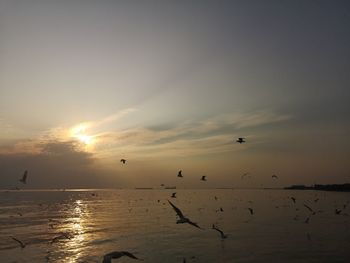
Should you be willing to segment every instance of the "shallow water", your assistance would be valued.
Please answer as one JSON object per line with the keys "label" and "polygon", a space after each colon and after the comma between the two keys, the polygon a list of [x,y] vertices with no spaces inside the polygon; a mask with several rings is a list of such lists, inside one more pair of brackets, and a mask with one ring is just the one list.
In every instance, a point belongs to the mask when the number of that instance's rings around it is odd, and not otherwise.
{"label": "shallow water", "polygon": [[[104,254],[117,250],[129,251],[146,262],[182,262],[184,257],[189,262],[347,262],[350,252],[350,210],[350,204],[344,209],[350,200],[350,193],[277,190],[228,190],[94,190],[64,191],[0,191],[0,262],[101,262]],[[167,202],[167,198],[182,210],[185,215],[205,229],[201,230],[187,224],[176,224],[176,213]],[[219,233],[211,229],[213,222],[228,235],[227,239],[221,240]],[[69,238],[63,238],[51,243],[52,239],[64,232],[68,234]],[[23,250],[11,237],[15,237],[27,244]],[[122,257],[114,262],[134,262],[132,258]],[[317,213],[313,215],[303,204],[310,206]],[[170,198],[173,191],[177,191],[177,198]],[[343,210],[339,215],[334,214],[336,208]],[[295,204],[290,200],[291,195],[297,199]],[[254,214],[250,214],[248,207],[253,208]],[[310,216],[309,223],[304,222]]]}

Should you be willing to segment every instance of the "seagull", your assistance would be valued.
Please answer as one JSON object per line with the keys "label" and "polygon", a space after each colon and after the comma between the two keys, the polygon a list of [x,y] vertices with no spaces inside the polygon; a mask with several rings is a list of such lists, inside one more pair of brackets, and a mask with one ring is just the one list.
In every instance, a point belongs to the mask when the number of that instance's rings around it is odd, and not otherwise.
{"label": "seagull", "polygon": [[294,204],[295,202],[296,204],[296,199],[294,197],[290,197]]}
{"label": "seagull", "polygon": [[206,176],[204,174],[201,178],[202,181],[206,181]]}
{"label": "seagull", "polygon": [[176,198],[176,192],[174,192],[173,194],[172,192],[171,198]]}
{"label": "seagull", "polygon": [[236,142],[241,143],[239,144],[246,142],[245,140],[246,139],[241,137],[237,139]]}
{"label": "seagull", "polygon": [[26,245],[21,241],[16,238],[12,237],[11,237],[14,241],[18,242],[22,249],[25,248]]}
{"label": "seagull", "polygon": [[227,238],[227,234],[226,236],[223,231],[219,229],[213,224],[212,225],[212,229],[213,229],[219,232],[221,236],[222,239],[226,239]]}
{"label": "seagull", "polygon": [[133,259],[140,260],[144,260],[138,258],[131,253],[126,251],[115,251],[104,255],[102,263],[111,263],[112,258],[113,259],[117,259],[123,256],[125,256],[129,257]]}
{"label": "seagull", "polygon": [[339,215],[339,214],[343,211],[339,209],[335,209],[335,214]]}
{"label": "seagull", "polygon": [[252,214],[253,216],[254,212],[252,208],[248,208],[248,211],[249,209],[251,216]]}
{"label": "seagull", "polygon": [[250,174],[248,173],[244,173],[241,177],[241,179],[243,179],[248,175]]}
{"label": "seagull", "polygon": [[51,240],[51,244],[52,244],[59,240],[64,238],[69,239],[73,238],[67,233],[61,233],[61,235],[55,237]]}
{"label": "seagull", "polygon": [[272,179],[278,179],[278,175],[277,177],[274,173],[274,175],[272,175]]}
{"label": "seagull", "polygon": [[168,200],[169,203],[173,208],[177,214],[179,218],[176,222],[178,224],[187,223],[196,227],[200,229],[203,229],[197,225],[199,224],[193,222],[189,219],[185,217],[179,208],[178,208],[172,203]]}
{"label": "seagull", "polygon": [[122,162],[124,165],[126,163],[126,159],[121,159],[120,162]]}
{"label": "seagull", "polygon": [[177,177],[181,177],[182,178],[183,177],[182,172],[182,171],[181,169],[178,173]]}
{"label": "seagull", "polygon": [[20,182],[24,184],[26,184],[27,176],[28,172],[26,169],[21,179],[19,179]]}

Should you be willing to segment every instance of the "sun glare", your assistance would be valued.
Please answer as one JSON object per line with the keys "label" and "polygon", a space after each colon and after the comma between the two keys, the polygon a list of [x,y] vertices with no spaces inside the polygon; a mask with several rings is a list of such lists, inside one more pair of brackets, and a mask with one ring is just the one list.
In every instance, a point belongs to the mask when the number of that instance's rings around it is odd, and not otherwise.
{"label": "sun glare", "polygon": [[70,136],[74,138],[88,146],[89,145],[93,144],[94,140],[94,136],[88,135],[87,136],[86,131],[89,126],[88,124],[84,123],[83,123],[73,127],[70,131]]}

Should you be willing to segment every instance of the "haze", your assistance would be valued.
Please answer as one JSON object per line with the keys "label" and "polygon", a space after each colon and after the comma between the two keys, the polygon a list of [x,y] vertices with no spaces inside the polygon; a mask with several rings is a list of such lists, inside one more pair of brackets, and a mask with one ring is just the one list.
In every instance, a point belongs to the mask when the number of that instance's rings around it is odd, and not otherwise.
{"label": "haze", "polygon": [[[8,1],[0,0],[0,188],[14,187],[25,170],[29,171],[27,188],[140,187],[157,187],[162,183],[186,188],[223,187],[279,187],[291,184],[342,183],[349,181],[350,131],[349,115],[350,81],[350,5],[348,1],[34,1]],[[175,175],[181,168],[186,182],[179,182]],[[234,141],[239,137],[246,137],[246,143],[240,145]],[[241,175],[248,171],[252,177],[242,181]],[[208,176],[207,185],[199,180],[202,175]],[[279,175],[279,180],[271,180],[273,174]],[[128,159],[123,166],[120,158]]]}

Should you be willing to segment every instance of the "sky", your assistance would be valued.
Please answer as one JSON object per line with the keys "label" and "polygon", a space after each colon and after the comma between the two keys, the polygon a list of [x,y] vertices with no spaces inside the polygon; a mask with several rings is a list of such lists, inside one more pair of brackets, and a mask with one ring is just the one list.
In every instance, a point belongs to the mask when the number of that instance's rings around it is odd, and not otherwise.
{"label": "sky", "polygon": [[[229,187],[280,187],[292,184],[343,183],[350,181],[350,103],[350,5],[348,1],[252,1],[135,1],[46,1],[24,0],[12,1],[0,0],[0,188],[11,188],[16,186],[25,169],[29,170],[27,188],[144,187],[157,187],[161,184],[183,188]],[[240,144],[234,141],[239,137],[246,137],[246,143]],[[179,169],[183,171],[184,179],[176,178]],[[203,175],[207,175],[208,182],[198,180]],[[250,178],[240,179],[243,173],[249,173]],[[125,166],[119,162],[121,158],[127,159]],[[278,181],[271,178],[272,174],[279,175]]]}

